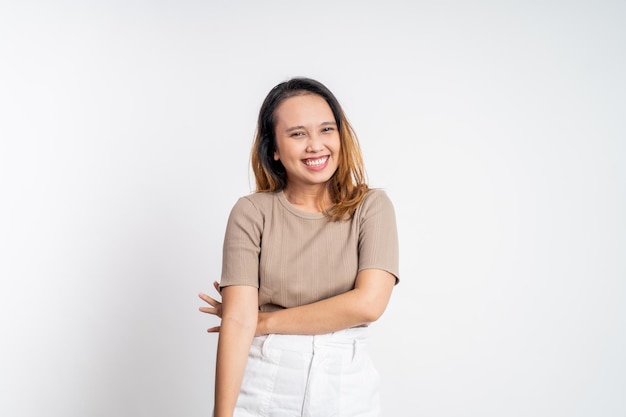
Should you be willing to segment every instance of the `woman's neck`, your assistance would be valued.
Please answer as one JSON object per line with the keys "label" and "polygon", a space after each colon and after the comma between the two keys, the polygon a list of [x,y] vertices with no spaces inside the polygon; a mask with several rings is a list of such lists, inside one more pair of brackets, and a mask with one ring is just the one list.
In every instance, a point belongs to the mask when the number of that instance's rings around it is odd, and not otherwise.
{"label": "woman's neck", "polygon": [[[295,189],[287,187],[283,191],[285,197],[289,203],[301,210],[307,212],[312,212],[316,213],[322,211],[318,200],[319,194],[319,189]],[[322,207],[328,207],[330,204],[330,198],[326,189],[324,192],[324,200]]]}

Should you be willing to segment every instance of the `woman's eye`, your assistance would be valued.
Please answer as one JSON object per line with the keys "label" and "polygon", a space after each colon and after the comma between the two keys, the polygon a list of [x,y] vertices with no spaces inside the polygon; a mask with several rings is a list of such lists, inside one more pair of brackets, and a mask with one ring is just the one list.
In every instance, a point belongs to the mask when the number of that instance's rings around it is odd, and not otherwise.
{"label": "woman's eye", "polygon": [[294,132],[290,135],[293,137],[300,137],[304,136],[304,133],[302,132]]}
{"label": "woman's eye", "polygon": [[327,133],[325,132],[330,132],[334,131],[334,128],[332,127],[326,127],[322,129],[322,132]]}

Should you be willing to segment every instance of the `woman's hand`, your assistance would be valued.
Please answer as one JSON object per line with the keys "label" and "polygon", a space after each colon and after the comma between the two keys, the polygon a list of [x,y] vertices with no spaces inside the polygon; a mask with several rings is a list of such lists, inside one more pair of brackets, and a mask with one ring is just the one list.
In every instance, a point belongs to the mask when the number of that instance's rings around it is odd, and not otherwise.
{"label": "woman's hand", "polygon": [[[199,297],[208,304],[211,306],[209,307],[200,307],[199,310],[204,313],[215,315],[221,319],[222,317],[222,303],[219,301],[203,293],[199,293]],[[206,330],[209,332],[218,333],[221,326],[214,326]],[[217,292],[220,293],[219,283],[216,281],[214,281],[213,285]]]}

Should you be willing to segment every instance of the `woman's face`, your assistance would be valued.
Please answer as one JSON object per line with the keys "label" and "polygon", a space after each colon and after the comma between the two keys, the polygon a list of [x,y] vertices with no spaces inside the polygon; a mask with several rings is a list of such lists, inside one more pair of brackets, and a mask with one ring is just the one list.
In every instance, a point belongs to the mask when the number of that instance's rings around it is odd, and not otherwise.
{"label": "woman's face", "polygon": [[280,160],[286,169],[288,188],[315,188],[325,184],[332,176],[338,167],[341,148],[339,134],[336,122],[330,106],[322,97],[314,94],[307,94],[292,97],[285,100],[278,106],[275,112],[275,126],[276,148],[274,155],[274,160]]}

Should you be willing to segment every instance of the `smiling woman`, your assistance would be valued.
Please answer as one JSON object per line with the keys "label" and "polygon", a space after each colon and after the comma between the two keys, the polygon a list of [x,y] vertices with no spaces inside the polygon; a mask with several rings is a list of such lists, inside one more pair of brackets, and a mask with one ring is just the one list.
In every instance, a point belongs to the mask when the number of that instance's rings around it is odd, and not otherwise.
{"label": "smiling woman", "polygon": [[387,195],[381,190],[369,189],[364,179],[362,158],[357,139],[335,96],[324,86],[315,80],[296,78],[280,84],[270,91],[261,108],[251,158],[257,186],[256,193],[239,199],[231,211],[224,241],[221,282],[216,287],[221,291],[222,303],[204,294],[199,296],[210,305],[199,310],[222,317],[222,325],[208,331],[219,331],[215,392],[215,416],[270,416],[295,415],[380,416],[378,376],[367,354],[367,326],[383,314],[398,278],[398,245],[394,209]]}
{"label": "smiling woman", "polygon": [[[319,188],[322,195],[318,195],[319,209],[334,220],[350,216],[361,202],[369,189],[366,184],[362,156],[357,137],[335,96],[321,83],[310,79],[296,78],[274,87],[265,99],[259,114],[256,137],[251,156],[251,162],[255,177],[258,192],[284,190],[288,184],[288,173],[280,158],[276,160],[278,111],[282,103],[290,99],[305,96],[316,97],[325,101],[327,107],[332,113],[332,118],[323,122],[335,126],[339,135],[339,144],[340,152],[336,169],[324,188]],[[296,111],[300,111],[301,117],[311,117],[304,110],[291,107]],[[325,205],[323,192],[329,194],[331,202]],[[325,111],[323,107],[318,107],[318,111]],[[290,127],[302,127],[298,124]]]}
{"label": "smiling woman", "polygon": [[[317,202],[315,197],[326,189],[326,184],[337,170],[341,151],[340,139],[331,109],[324,99],[317,95],[308,94],[293,97],[285,100],[278,107],[276,111],[276,124],[275,133],[276,149],[274,153],[274,160],[280,161],[285,168],[287,175],[287,184],[284,190],[286,196],[290,203],[306,211],[315,212],[320,211],[319,202],[325,207],[333,203],[326,194],[323,201]],[[310,199],[307,195],[314,197]]]}

